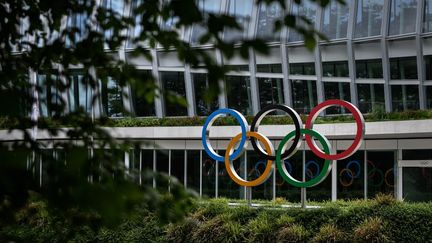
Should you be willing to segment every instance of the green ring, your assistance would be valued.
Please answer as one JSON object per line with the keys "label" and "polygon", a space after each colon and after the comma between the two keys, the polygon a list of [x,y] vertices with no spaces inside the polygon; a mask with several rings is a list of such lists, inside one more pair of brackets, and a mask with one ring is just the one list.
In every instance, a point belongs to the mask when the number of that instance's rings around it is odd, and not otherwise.
{"label": "green ring", "polygon": [[[292,131],[283,138],[277,149],[276,154],[276,163],[279,173],[284,180],[290,184],[296,187],[311,187],[316,185],[322,182],[328,175],[332,168],[332,160],[325,160],[323,168],[319,174],[314,178],[310,180],[305,182],[299,181],[292,177],[288,172],[281,162],[281,152],[284,146],[289,140],[295,136],[295,131]],[[323,147],[325,153],[330,155],[330,144],[328,140],[323,136],[319,133],[313,130],[307,129],[300,129],[301,134],[306,134],[318,138],[318,140]]]}

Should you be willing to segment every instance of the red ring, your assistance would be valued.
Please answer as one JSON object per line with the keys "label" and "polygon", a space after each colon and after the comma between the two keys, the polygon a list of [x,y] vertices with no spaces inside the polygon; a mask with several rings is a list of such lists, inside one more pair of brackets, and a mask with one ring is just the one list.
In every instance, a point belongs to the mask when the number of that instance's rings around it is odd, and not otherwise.
{"label": "red ring", "polygon": [[319,149],[309,135],[305,135],[306,141],[309,147],[314,154],[323,159],[330,160],[339,160],[344,159],[352,155],[358,148],[363,138],[364,132],[364,119],[360,111],[352,104],[346,101],[336,99],[332,99],[323,102],[314,107],[310,113],[308,117],[305,125],[306,129],[312,129],[313,123],[318,116],[320,112],[331,106],[342,106],[348,109],[352,114],[356,122],[357,127],[357,131],[353,142],[351,146],[346,150],[338,154],[326,154]]}

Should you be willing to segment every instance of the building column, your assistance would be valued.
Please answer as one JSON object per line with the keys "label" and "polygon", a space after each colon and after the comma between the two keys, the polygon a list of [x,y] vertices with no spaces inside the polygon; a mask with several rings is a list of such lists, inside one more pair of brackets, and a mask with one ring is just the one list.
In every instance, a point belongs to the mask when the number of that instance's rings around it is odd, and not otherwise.
{"label": "building column", "polygon": [[[314,51],[315,61],[315,69],[316,75],[317,81],[316,79],[317,95],[317,99],[318,103],[320,103],[324,101],[325,97],[324,95],[324,91],[322,79],[323,74],[322,69],[321,53],[320,48],[319,39],[316,46],[316,47]],[[317,20],[315,24],[315,29],[320,30],[322,30],[321,29],[323,14],[324,9],[319,7],[317,9]],[[325,111],[320,114],[325,115]]]}
{"label": "building column", "polygon": [[384,87],[385,108],[386,112],[391,112],[392,110],[391,88],[389,83],[390,81],[390,68],[388,51],[388,47],[386,38],[388,34],[389,19],[390,9],[390,1],[386,1],[384,2],[383,11],[383,19],[381,31],[381,44],[382,60]]}
{"label": "building column", "polygon": [[[257,114],[260,109],[259,88],[256,76],[256,58],[254,50],[251,47],[248,51],[249,57],[249,61],[248,66],[249,64],[250,80],[250,88],[252,108],[252,114]],[[254,4],[252,10],[251,20],[249,24],[248,29],[247,38],[251,38],[250,39],[254,38],[255,34],[255,30],[257,26],[258,17],[259,11],[259,6],[256,4]]]}
{"label": "building column", "polygon": [[356,79],[356,74],[355,55],[354,51],[353,42],[352,41],[354,36],[355,30],[355,25],[357,1],[353,0],[349,2],[348,1],[349,7],[349,19],[348,23],[347,42],[347,48],[348,64],[350,83],[351,103],[355,105],[356,106],[358,106],[358,98],[356,85],[355,81]]}
{"label": "building column", "polygon": [[416,45],[416,51],[417,71],[419,83],[419,99],[420,109],[426,109],[426,95],[424,83],[425,79],[425,65],[423,55],[423,43],[422,39],[421,34],[423,30],[423,16],[425,4],[425,0],[418,0],[416,19],[416,35],[415,39]]}

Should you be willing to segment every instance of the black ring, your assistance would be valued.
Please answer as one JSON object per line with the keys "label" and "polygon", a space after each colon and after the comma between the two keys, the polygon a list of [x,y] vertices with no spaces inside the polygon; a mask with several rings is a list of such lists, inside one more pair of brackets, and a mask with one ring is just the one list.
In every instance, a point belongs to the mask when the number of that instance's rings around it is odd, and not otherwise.
{"label": "black ring", "polygon": [[[289,157],[298,150],[300,143],[299,143],[301,136],[301,129],[303,126],[302,120],[296,111],[288,106],[284,105],[273,104],[266,107],[258,112],[254,118],[252,122],[250,130],[254,132],[258,132],[258,128],[260,123],[265,116],[269,113],[276,110],[280,110],[286,112],[292,119],[294,123],[295,127],[295,136],[292,144],[285,152],[281,154],[281,160]],[[255,151],[263,158],[267,160],[276,160],[276,156],[270,156],[264,152],[264,150],[259,146],[254,138],[250,138],[251,143]]]}

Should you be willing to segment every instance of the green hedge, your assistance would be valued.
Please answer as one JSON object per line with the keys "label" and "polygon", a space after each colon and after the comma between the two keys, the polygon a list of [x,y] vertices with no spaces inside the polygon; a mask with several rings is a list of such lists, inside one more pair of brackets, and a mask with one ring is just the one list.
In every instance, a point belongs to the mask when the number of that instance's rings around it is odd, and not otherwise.
{"label": "green hedge", "polygon": [[389,197],[381,196],[374,200],[362,201],[315,203],[321,207],[312,209],[290,208],[283,208],[278,203],[285,203],[282,199],[272,203],[267,202],[267,207],[252,208],[245,206],[228,206],[228,201],[223,199],[202,201],[196,204],[188,216],[179,222],[166,225],[161,223],[152,213],[146,210],[138,209],[134,215],[124,220],[121,224],[111,228],[100,226],[96,216],[74,216],[62,217],[48,213],[42,204],[34,203],[17,213],[17,222],[11,223],[0,222],[0,241],[58,242],[62,241],[105,242],[258,242],[432,242],[432,203],[399,203]]}
{"label": "green hedge", "polygon": [[[201,126],[204,124],[206,117],[183,117],[161,118],[136,118],[130,117],[128,118],[120,118],[112,119],[102,118],[96,121],[100,126],[115,127],[159,127],[166,126],[170,127],[175,126]],[[365,120],[369,122],[378,121],[416,120],[423,119],[432,119],[432,110],[417,110],[413,111],[396,112],[386,113],[380,110],[365,116]],[[54,120],[51,118],[40,118],[38,124],[39,127],[45,128],[65,126],[78,126],[84,122],[91,122],[91,120],[81,117],[70,119],[66,117],[66,118],[58,120]],[[28,119],[23,119],[19,121],[17,119],[6,117],[0,117],[0,129],[31,127],[32,122]],[[316,123],[336,123],[353,122],[352,116],[348,114],[349,115],[343,115],[320,117],[317,119]],[[292,124],[291,118],[284,116],[266,116],[260,124],[267,125],[277,125]],[[215,125],[223,126],[235,125],[239,124],[234,118],[229,116],[230,117],[224,117],[216,120]],[[247,116],[246,118],[250,125],[254,116]],[[305,115],[301,115],[302,120],[305,122],[308,116]]]}

